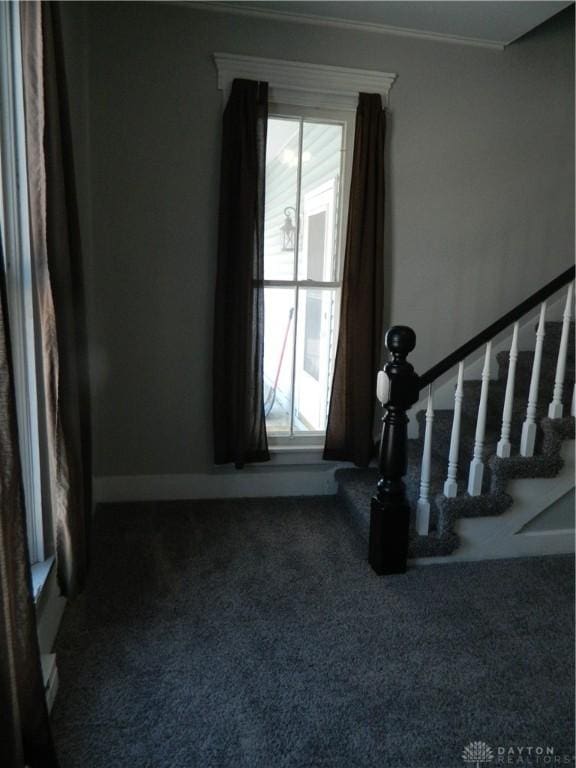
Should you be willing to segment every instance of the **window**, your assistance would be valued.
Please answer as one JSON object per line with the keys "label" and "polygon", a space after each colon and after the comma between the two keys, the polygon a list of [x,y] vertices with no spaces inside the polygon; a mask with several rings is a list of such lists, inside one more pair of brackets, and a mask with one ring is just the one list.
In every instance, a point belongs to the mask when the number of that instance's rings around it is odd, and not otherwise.
{"label": "window", "polygon": [[264,390],[267,430],[270,446],[317,446],[325,433],[337,339],[348,184],[352,159],[353,129],[359,92],[381,93],[384,105],[397,75],[377,71],[253,57],[215,52],[214,57],[225,106],[234,78],[268,82],[269,89],[269,112],[266,173],[265,228],[265,293]]}
{"label": "window", "polygon": [[352,133],[349,114],[322,111],[271,107],[269,111],[266,165],[265,236],[264,251],[265,305],[264,390],[267,431],[270,438],[285,439],[317,437],[325,432],[337,335],[342,267],[343,231],[346,209],[349,151],[347,147]]}
{"label": "window", "polygon": [[0,267],[6,270],[6,278],[15,384],[16,404],[26,515],[29,554],[32,565],[44,560],[47,554],[48,505],[43,498],[42,485],[42,455],[40,437],[41,414],[39,409],[37,367],[35,344],[33,283],[30,239],[22,79],[19,15],[18,5],[0,2],[0,232],[4,262]]}

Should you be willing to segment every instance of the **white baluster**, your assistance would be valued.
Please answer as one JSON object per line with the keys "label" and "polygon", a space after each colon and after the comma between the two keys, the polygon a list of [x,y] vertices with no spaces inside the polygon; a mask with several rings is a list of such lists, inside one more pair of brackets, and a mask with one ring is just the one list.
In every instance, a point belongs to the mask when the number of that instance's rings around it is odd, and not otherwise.
{"label": "white baluster", "polygon": [[538,327],[536,334],[536,345],[532,370],[526,415],[522,430],[520,452],[523,457],[529,457],[533,455],[535,443],[537,427],[535,419],[537,408],[539,383],[541,363],[545,330],[546,301],[542,303],[540,313]]}
{"label": "white baluster", "polygon": [[562,397],[563,393],[567,354],[571,315],[573,288],[571,283],[568,289],[563,317],[563,323],[556,370],[553,397],[549,406],[548,415],[549,419],[558,419],[562,417],[563,413]]}
{"label": "white baluster", "polygon": [[476,496],[481,494],[483,475],[484,469],[483,458],[488,392],[490,373],[491,342],[487,342],[482,377],[481,393],[477,419],[473,457],[470,466],[468,489],[469,496]]}
{"label": "white baluster", "polygon": [[449,498],[456,497],[457,493],[457,483],[456,479],[457,475],[460,433],[461,415],[463,396],[463,386],[464,362],[460,362],[459,367],[457,384],[455,392],[455,402],[448,465],[447,478],[444,485],[444,495]]}
{"label": "white baluster", "polygon": [[512,341],[509,354],[509,363],[505,395],[502,418],[501,437],[497,445],[497,457],[506,458],[510,457],[511,451],[510,434],[515,378],[516,367],[518,355],[518,335],[519,325],[517,321],[514,326]]}
{"label": "white baluster", "polygon": [[425,433],[422,460],[420,490],[420,496],[417,504],[416,525],[416,529],[419,535],[425,536],[429,533],[430,511],[429,493],[430,489],[431,457],[432,432],[434,416],[431,387],[429,387],[428,394],[428,401],[425,422]]}

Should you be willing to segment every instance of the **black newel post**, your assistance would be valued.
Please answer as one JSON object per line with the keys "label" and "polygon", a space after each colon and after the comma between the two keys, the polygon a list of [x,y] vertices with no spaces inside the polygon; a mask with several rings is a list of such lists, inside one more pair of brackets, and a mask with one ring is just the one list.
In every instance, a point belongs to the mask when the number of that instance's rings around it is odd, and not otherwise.
{"label": "black newel post", "polygon": [[385,343],[393,358],[384,366],[389,382],[388,399],[385,404],[386,412],[384,417],[379,459],[379,479],[376,496],[372,497],[369,544],[369,563],[377,574],[403,573],[406,569],[410,510],[406,498],[403,480],[407,467],[407,419],[406,412],[419,398],[419,379],[410,363],[406,361],[407,355],[414,349],[416,342],[415,334],[408,326],[394,326],[386,333]]}

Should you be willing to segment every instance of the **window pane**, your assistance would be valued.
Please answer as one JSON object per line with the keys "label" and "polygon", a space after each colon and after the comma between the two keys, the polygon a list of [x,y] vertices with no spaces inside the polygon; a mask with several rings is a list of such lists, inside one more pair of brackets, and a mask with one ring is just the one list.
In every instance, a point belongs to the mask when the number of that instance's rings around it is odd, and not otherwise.
{"label": "window pane", "polygon": [[296,378],[294,432],[325,431],[335,347],[335,331],[336,289],[300,289],[298,303],[298,327],[296,351]]}
{"label": "window pane", "polygon": [[299,256],[299,280],[334,281],[339,278],[339,266],[337,258],[339,219],[338,211],[340,188],[341,163],[344,134],[343,126],[338,124],[323,124],[304,121],[303,129],[301,188],[301,220],[302,232]]}
{"label": "window pane", "polygon": [[306,296],[305,317],[303,361],[303,370],[319,383],[320,377],[319,370],[321,329],[322,315],[322,297],[320,292],[311,291],[307,291]]}
{"label": "window pane", "polygon": [[324,278],[324,258],[327,234],[326,230],[327,220],[327,211],[321,211],[308,216],[307,257],[307,278],[313,280],[322,281]]}
{"label": "window pane", "polygon": [[264,275],[266,280],[293,280],[295,251],[298,165],[300,121],[296,119],[270,118],[268,124],[266,163],[265,237],[264,244]]}
{"label": "window pane", "polygon": [[267,434],[290,434],[290,414],[292,403],[292,383],[293,373],[295,288],[265,288],[265,328],[264,351],[264,393]]}

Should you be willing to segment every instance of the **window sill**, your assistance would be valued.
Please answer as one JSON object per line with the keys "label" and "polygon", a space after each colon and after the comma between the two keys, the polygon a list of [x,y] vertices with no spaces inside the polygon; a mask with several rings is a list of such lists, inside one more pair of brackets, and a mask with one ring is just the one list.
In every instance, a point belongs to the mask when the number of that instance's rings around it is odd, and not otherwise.
{"label": "window sill", "polygon": [[33,598],[36,605],[39,600],[55,560],[54,556],[52,556],[43,561],[36,563],[31,567],[32,577],[32,582]]}
{"label": "window sill", "polygon": [[299,444],[291,445],[285,444],[275,445],[273,444],[268,447],[271,457],[270,464],[275,465],[293,465],[314,464],[328,466],[330,462],[323,461],[323,445],[305,445]]}

